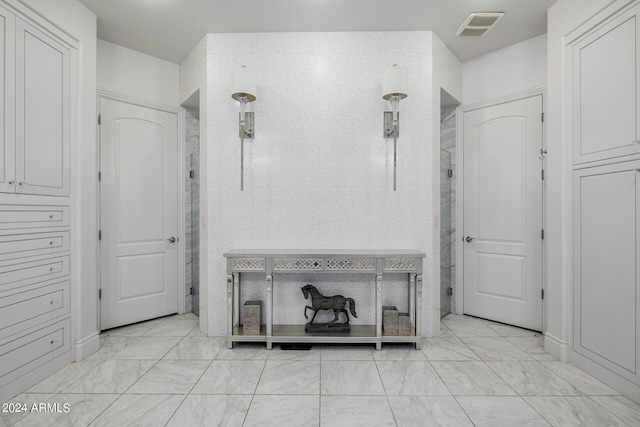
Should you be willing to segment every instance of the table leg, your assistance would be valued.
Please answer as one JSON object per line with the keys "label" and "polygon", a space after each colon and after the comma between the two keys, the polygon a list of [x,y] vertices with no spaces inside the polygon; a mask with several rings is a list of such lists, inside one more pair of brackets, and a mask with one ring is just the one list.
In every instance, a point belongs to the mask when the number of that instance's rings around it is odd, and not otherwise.
{"label": "table leg", "polygon": [[[382,333],[382,275],[377,275],[376,278],[376,300],[375,298],[376,304],[376,337],[381,341]],[[381,344],[379,340],[376,344],[376,349],[380,349]]]}
{"label": "table leg", "polygon": [[234,306],[234,318],[233,322],[235,327],[240,325],[240,311],[241,307],[240,300],[240,273],[236,272],[233,276],[234,278],[233,290]]}
{"label": "table leg", "polygon": [[227,347],[232,349],[233,345],[233,341],[230,340],[233,334],[233,321],[234,317],[233,310],[233,279],[232,275],[227,275],[227,312],[228,316],[227,335]]}
{"label": "table leg", "polygon": [[416,275],[413,273],[409,273],[409,293],[408,291],[409,298],[409,311],[410,321],[411,325],[415,328],[416,324]]}
{"label": "table leg", "polygon": [[417,301],[416,308],[416,328],[415,326],[416,333],[416,337],[420,340],[416,342],[416,349],[420,349],[421,345],[421,337],[422,321],[421,323],[422,315],[422,308],[423,302],[422,295],[423,281],[423,277],[421,273],[416,276],[416,297]]}
{"label": "table leg", "polygon": [[272,315],[273,311],[273,275],[266,275],[266,289],[267,293],[266,310],[265,316],[266,326],[267,345],[267,349],[271,349],[272,344],[270,340],[272,336],[273,332],[273,319]]}

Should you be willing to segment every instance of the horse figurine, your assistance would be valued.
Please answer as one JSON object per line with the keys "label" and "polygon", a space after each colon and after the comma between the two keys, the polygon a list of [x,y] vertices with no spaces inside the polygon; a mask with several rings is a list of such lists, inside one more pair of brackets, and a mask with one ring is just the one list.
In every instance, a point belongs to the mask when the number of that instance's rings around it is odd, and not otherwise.
{"label": "horse figurine", "polygon": [[306,300],[311,294],[311,300],[312,306],[305,306],[304,314],[306,319],[308,319],[307,310],[310,309],[314,311],[314,314],[311,320],[308,324],[312,324],[319,310],[334,310],[334,319],[327,325],[332,325],[338,321],[340,312],[345,314],[347,319],[345,324],[349,325],[349,316],[347,311],[345,308],[346,302],[349,302],[351,314],[357,318],[355,303],[354,299],[345,297],[341,295],[337,295],[328,297],[322,295],[314,286],[308,284],[301,288],[301,289]]}

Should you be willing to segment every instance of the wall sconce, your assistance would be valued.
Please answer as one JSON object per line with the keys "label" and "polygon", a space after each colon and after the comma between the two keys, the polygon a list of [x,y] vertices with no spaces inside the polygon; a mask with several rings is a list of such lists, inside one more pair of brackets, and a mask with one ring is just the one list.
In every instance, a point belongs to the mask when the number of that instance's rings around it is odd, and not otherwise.
{"label": "wall sconce", "polygon": [[399,68],[396,63],[390,68],[385,71],[383,77],[383,99],[391,101],[392,111],[384,111],[384,136],[386,139],[393,137],[394,141],[394,157],[393,190],[396,191],[397,139],[399,135],[399,115],[398,108],[400,100],[407,97],[408,79],[408,70],[404,68]]}
{"label": "wall sconce", "polygon": [[241,191],[244,191],[244,138],[253,139],[255,130],[254,112],[245,112],[246,103],[256,101],[256,77],[254,72],[244,66],[236,69],[232,72],[232,92],[231,97],[240,102],[241,110],[239,114],[239,134],[241,141]]}

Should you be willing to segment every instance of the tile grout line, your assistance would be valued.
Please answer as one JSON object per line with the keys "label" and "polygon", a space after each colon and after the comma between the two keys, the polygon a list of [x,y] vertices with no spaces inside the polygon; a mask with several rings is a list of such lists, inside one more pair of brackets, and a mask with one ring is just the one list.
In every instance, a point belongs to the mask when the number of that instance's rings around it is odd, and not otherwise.
{"label": "tile grout line", "polygon": [[[471,424],[475,426],[476,425],[472,420],[470,416],[465,409],[460,403],[458,400],[457,396],[453,394],[453,393],[447,384],[444,380],[441,375],[433,365],[431,360],[427,357],[427,360],[429,364],[432,368],[440,380],[449,392],[451,396],[463,412]],[[466,345],[464,342],[462,344]]]}
{"label": "tile grout line", "polygon": [[[220,351],[221,347],[213,357],[207,366],[202,373],[198,378],[193,384],[191,388],[186,394],[184,398],[180,404],[174,411],[169,418],[165,424],[166,427],[171,421],[178,411],[182,406],[188,397],[192,395],[191,393],[195,387],[202,378],[213,362]],[[176,346],[176,347],[190,335],[188,333]],[[175,359],[178,360],[191,360],[189,359]],[[190,334],[193,330],[189,332]]]}
{"label": "tile grout line", "polygon": [[380,371],[378,364],[378,359],[377,361],[374,355],[374,361],[378,375],[378,377],[382,386],[384,392],[385,400],[386,400],[392,416],[394,422],[397,427],[399,425],[398,424],[395,413],[394,414],[393,408],[389,399],[389,396],[383,380]]}
{"label": "tile grout line", "polygon": [[245,424],[256,394],[257,389],[259,385],[263,375],[266,368],[266,365],[270,355],[269,353],[264,361],[264,364],[261,372],[255,387],[254,391],[251,396],[251,400],[250,401],[243,419],[242,426],[246,425]]}
{"label": "tile grout line", "polygon": [[[600,407],[602,407],[606,412],[610,414],[624,423],[624,424],[629,425],[629,424],[615,413],[609,410],[603,405],[601,403],[594,399],[592,395],[588,395],[584,396],[586,397]],[[619,397],[617,396],[606,396],[609,397]]]}
{"label": "tile grout line", "polygon": [[320,371],[319,382],[318,406],[318,427],[322,427],[322,395],[323,397],[322,389],[322,370],[323,365],[322,354],[322,346],[320,346],[319,351],[319,362],[320,360],[319,367]]}
{"label": "tile grout line", "polygon": [[[101,412],[95,417],[91,421],[89,425],[93,424],[96,420],[125,395],[128,390],[129,390],[143,377],[154,367],[159,363],[162,359],[186,337],[186,335],[170,348],[163,356],[156,360],[154,364],[149,367],[144,373],[125,390],[121,393],[119,397],[117,398]],[[147,360],[154,360],[152,359],[113,359],[113,357],[120,352],[118,352],[113,355],[107,360],[138,360],[142,361]],[[159,326],[167,321],[166,320],[156,325]],[[137,337],[138,339],[144,336],[144,334]],[[169,418],[167,422],[170,420],[173,414]],[[186,395],[182,400],[186,399]],[[136,342],[133,340],[132,344]],[[155,326],[148,331],[152,330]],[[94,394],[100,394],[98,393],[91,393]]]}

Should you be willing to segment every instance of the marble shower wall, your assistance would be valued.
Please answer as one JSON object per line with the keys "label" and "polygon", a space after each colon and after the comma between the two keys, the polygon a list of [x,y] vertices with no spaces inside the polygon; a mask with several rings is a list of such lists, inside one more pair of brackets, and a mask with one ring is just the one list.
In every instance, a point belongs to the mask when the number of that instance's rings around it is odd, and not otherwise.
{"label": "marble shower wall", "polygon": [[[443,265],[442,261],[448,258],[441,253],[441,267],[450,269],[450,286],[453,290],[453,294],[451,298],[451,311],[455,313],[456,301],[456,243],[455,239],[456,233],[456,143],[456,112],[457,106],[449,106],[441,109],[441,150],[445,151],[449,154],[451,161],[452,176],[449,180],[450,196],[450,226],[446,234],[442,231],[441,238],[450,256],[450,262],[448,266]],[[441,183],[441,187],[444,187],[444,183]]]}
{"label": "marble shower wall", "polygon": [[[186,307],[185,312],[198,311],[193,309],[194,302],[189,288],[197,288],[199,265],[199,253],[197,249],[199,244],[199,228],[198,224],[199,214],[199,130],[200,123],[199,113],[196,109],[185,108],[185,147],[184,151],[185,169],[185,243],[186,255],[185,259],[186,265],[185,271]],[[190,178],[190,171],[193,171],[194,178]]]}

